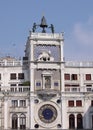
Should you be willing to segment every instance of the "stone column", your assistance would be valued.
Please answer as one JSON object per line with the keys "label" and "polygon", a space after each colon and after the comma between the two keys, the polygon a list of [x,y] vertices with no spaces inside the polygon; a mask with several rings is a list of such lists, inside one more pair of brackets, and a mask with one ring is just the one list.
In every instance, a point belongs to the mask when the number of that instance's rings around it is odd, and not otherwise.
{"label": "stone column", "polygon": [[73,115],[75,116],[75,127],[77,130],[77,114]]}
{"label": "stone column", "polygon": [[9,118],[8,115],[8,105],[9,107],[8,102],[8,97],[4,97],[4,129],[8,129]]}
{"label": "stone column", "polygon": [[67,114],[67,110],[66,99],[63,94],[61,98],[62,100],[62,109],[61,107],[62,111],[61,110],[62,114],[61,112],[62,124],[62,129],[68,129],[69,127],[69,121],[68,123],[69,120]]}
{"label": "stone column", "polygon": [[20,118],[18,114],[18,128],[20,128]]}
{"label": "stone column", "polygon": [[84,83],[83,79],[84,81],[83,73],[80,73],[80,78],[79,76],[80,80],[80,91],[83,92],[85,91],[84,85],[83,81]]}
{"label": "stone column", "polygon": [[30,118],[30,122],[31,120],[30,125],[30,129],[34,129],[34,124],[35,126],[34,121],[35,112],[34,109],[34,96],[35,95],[31,94],[30,99],[30,116],[29,114]]}
{"label": "stone column", "polygon": [[86,129],[90,129],[90,124],[89,126],[90,122],[89,115],[90,109],[89,108],[90,104],[89,106],[90,98],[89,100],[87,96],[85,99],[84,114],[84,128]]}

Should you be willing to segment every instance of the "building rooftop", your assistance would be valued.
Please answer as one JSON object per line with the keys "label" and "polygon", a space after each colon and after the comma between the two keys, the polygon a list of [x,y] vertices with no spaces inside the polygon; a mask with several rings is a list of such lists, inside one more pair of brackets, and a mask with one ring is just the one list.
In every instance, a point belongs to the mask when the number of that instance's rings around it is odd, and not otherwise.
{"label": "building rooftop", "polygon": [[15,57],[7,56],[5,57],[1,57],[0,60],[0,66],[21,66],[22,64],[22,60],[16,59]]}

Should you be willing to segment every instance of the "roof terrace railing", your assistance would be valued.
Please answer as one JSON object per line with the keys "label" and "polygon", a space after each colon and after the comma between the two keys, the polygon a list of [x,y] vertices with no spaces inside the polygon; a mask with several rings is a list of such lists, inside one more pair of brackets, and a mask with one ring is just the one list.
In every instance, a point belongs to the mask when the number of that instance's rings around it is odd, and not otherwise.
{"label": "roof terrace railing", "polygon": [[17,61],[12,61],[2,60],[4,61],[0,61],[0,65],[1,67],[4,66],[22,66],[22,64],[23,64],[21,60]]}
{"label": "roof terrace railing", "polygon": [[93,61],[87,61],[89,62],[85,61],[80,62],[78,61],[66,61],[65,64],[66,67],[93,67]]}

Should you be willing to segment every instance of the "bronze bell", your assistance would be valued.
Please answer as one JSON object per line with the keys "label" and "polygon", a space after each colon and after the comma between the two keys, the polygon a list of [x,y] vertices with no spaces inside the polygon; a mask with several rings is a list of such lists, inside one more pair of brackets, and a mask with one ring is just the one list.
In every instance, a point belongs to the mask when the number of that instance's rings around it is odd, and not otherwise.
{"label": "bronze bell", "polygon": [[46,32],[45,29],[46,28],[49,26],[47,25],[45,17],[43,16],[41,20],[40,28],[41,26],[43,28],[42,32],[45,33]]}

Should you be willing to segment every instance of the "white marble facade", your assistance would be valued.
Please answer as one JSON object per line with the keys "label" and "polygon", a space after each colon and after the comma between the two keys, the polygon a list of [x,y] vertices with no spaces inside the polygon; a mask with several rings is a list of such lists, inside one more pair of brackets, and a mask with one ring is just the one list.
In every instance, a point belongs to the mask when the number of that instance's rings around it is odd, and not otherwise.
{"label": "white marble facade", "polygon": [[64,61],[63,48],[64,38],[62,33],[44,33],[30,32],[28,39],[26,44],[25,55],[22,61],[16,59],[9,56],[0,59],[0,130],[21,129],[78,129],[93,129],[93,62],[82,62]]}

